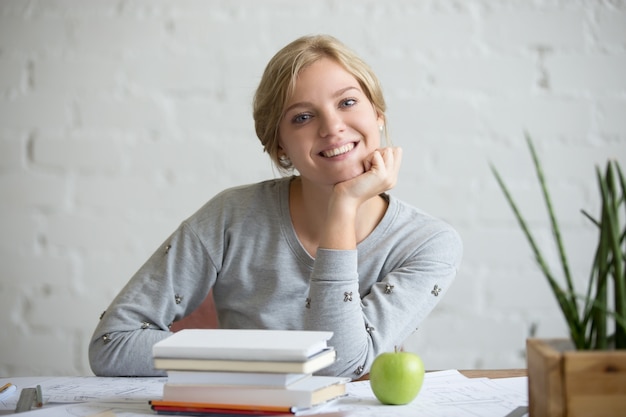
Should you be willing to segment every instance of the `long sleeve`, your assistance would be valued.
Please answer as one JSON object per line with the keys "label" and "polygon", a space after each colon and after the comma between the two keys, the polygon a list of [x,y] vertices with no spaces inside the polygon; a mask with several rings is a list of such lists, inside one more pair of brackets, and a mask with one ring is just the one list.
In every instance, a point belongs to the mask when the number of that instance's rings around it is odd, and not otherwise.
{"label": "long sleeve", "polygon": [[195,309],[207,295],[215,275],[215,270],[200,240],[187,225],[183,224],[148,260],[136,273],[103,314],[94,332],[89,348],[89,359],[94,374],[104,376],[150,376],[163,374],[153,368],[152,347],[156,342],[170,335],[169,327],[172,322],[185,316]]}
{"label": "long sleeve", "polygon": [[[334,335],[330,342],[338,352],[338,361],[322,372],[356,378],[369,370],[373,361],[378,354],[394,350],[394,346],[399,346],[415,330],[442,298],[454,280],[462,255],[461,239],[453,229],[441,222],[434,222],[424,228],[418,236],[405,235],[399,230],[394,238],[388,237],[386,242],[352,251],[319,250],[311,278],[309,297],[304,321],[306,329],[334,331]],[[381,268],[384,272],[370,285],[372,277],[359,276],[357,270],[375,272],[377,268],[364,268],[363,264],[374,265],[377,261],[386,264]],[[390,241],[401,242],[400,257],[388,252]]]}

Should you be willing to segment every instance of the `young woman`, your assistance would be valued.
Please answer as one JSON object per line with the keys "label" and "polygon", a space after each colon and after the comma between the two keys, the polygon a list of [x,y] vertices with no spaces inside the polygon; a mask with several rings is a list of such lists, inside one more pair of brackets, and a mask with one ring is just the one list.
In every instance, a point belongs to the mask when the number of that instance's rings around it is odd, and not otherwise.
{"label": "young woman", "polygon": [[184,222],[135,274],[102,316],[92,338],[89,351],[91,367],[96,375],[150,376],[163,374],[152,367],[152,344],[170,335],[169,326],[194,311],[212,289],[221,327],[230,328],[325,330],[335,332],[329,343],[337,350],[337,361],[321,373],[356,378],[367,372],[376,356],[399,345],[419,326],[452,284],[462,257],[462,245],[458,235],[449,225],[387,194],[396,183],[403,152],[398,147],[381,147],[381,137],[386,137],[385,103],[378,80],[367,64],[337,40],[328,36],[308,36],[297,39],[279,51],[268,63],[254,99],[255,130],[265,149],[281,171],[291,175],[226,190],[217,195]]}

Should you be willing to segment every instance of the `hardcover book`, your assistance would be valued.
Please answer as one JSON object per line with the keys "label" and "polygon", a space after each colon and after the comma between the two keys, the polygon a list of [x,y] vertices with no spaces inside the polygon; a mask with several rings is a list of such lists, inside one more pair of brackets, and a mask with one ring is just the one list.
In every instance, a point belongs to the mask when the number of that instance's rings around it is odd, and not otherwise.
{"label": "hardcover book", "polygon": [[153,361],[155,369],[167,370],[210,371],[251,372],[258,373],[313,373],[330,365],[336,360],[336,351],[332,348],[328,348],[303,361],[282,361],[222,360],[200,359],[170,358],[154,358]]}
{"label": "hardcover book", "polygon": [[311,376],[311,374],[303,373],[269,373],[247,372],[211,371],[206,372],[200,371],[184,371],[168,370],[168,376],[167,383],[172,384],[193,384],[216,385],[251,386],[266,386],[270,387],[283,388],[298,381]]}
{"label": "hardcover book", "polygon": [[278,330],[236,329],[184,329],[156,343],[153,347],[153,358],[162,358],[208,359],[217,360],[304,361],[328,347],[327,342],[332,336],[332,332],[312,331]]}
{"label": "hardcover book", "polygon": [[289,412],[281,409],[273,410],[270,408],[269,410],[249,409],[234,409],[199,406],[189,405],[186,403],[170,405],[166,402],[164,406],[161,401],[153,401],[150,406],[157,414],[164,415],[194,416],[219,417],[245,416],[252,417],[271,416],[269,417],[288,416],[292,416],[296,413]]}
{"label": "hardcover book", "polygon": [[163,401],[197,403],[204,403],[213,406],[226,406],[231,405],[283,407],[289,407],[293,409],[303,409],[310,408],[342,396],[346,393],[346,384],[350,379],[341,377],[311,376],[281,389],[261,386],[255,387],[229,386],[212,386],[197,384],[173,384],[165,383],[163,390]]}
{"label": "hardcover book", "polygon": [[294,415],[298,410],[288,406],[254,406],[230,404],[226,405],[221,405],[206,403],[184,402],[156,400],[149,401],[151,408],[159,414],[187,415],[204,416],[223,415],[227,416],[232,415],[243,415],[262,416],[266,415],[273,416]]}

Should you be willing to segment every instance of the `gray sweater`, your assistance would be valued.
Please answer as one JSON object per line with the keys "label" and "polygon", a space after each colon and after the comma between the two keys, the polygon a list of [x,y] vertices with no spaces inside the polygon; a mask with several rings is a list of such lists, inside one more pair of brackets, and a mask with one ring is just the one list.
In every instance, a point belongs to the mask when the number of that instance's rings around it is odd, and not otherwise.
{"label": "gray sweater", "polygon": [[141,376],[164,375],[152,366],[152,345],[171,334],[169,327],[172,322],[188,315],[198,307],[212,287],[220,324],[224,328],[249,328],[325,330],[335,332],[329,343],[337,350],[337,362],[319,373],[356,378],[368,371],[375,357],[400,345],[419,325],[442,298],[452,283],[462,258],[462,244],[458,234],[448,225],[388,195],[389,205],[385,215],[374,231],[353,250],[333,250],[319,249],[315,258],[311,257],[300,244],[290,220],[289,207],[289,177],[225,190],[213,198],[183,223],[140,268],[103,314],[94,332],[89,348],[90,363],[94,374],[105,376]]}

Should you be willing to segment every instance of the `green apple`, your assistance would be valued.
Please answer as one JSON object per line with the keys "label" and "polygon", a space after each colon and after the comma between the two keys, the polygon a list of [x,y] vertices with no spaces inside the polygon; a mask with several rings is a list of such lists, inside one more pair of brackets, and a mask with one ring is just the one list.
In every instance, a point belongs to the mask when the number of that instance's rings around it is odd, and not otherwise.
{"label": "green apple", "polygon": [[401,405],[409,403],[418,395],[423,383],[425,371],[422,359],[416,354],[408,352],[398,351],[379,354],[375,359],[370,370],[369,377],[371,388],[376,397],[381,403],[391,405]]}

